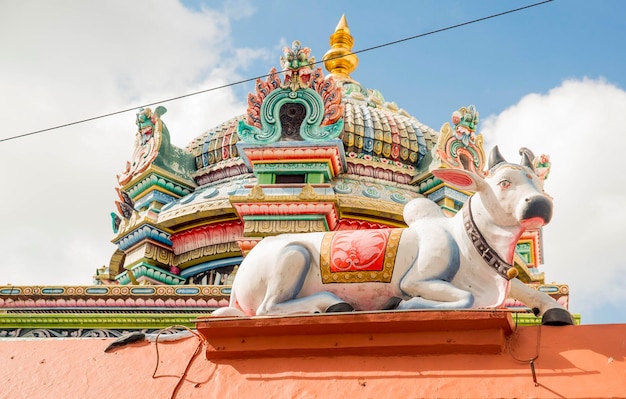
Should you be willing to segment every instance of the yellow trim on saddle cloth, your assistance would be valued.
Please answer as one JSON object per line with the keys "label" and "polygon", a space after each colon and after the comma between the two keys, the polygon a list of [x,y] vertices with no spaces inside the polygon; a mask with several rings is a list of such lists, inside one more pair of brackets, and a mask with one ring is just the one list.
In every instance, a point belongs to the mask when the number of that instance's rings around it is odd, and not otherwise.
{"label": "yellow trim on saddle cloth", "polygon": [[398,250],[400,240],[405,228],[390,229],[389,236],[385,246],[382,270],[376,271],[365,270],[343,271],[335,272],[331,270],[331,252],[333,239],[338,232],[329,232],[324,235],[321,245],[320,256],[320,269],[323,284],[338,283],[353,283],[374,282],[389,283],[392,277],[395,264],[396,255]]}

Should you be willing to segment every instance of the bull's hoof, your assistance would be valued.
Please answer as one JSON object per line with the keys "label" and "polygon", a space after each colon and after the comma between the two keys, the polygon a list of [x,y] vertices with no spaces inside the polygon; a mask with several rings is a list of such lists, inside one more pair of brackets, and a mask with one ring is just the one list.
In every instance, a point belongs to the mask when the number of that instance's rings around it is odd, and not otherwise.
{"label": "bull's hoof", "polygon": [[339,302],[341,303],[334,304],[330,306],[326,309],[325,313],[346,312],[350,312],[354,311],[354,309],[350,304],[343,302]]}
{"label": "bull's hoof", "polygon": [[545,312],[542,318],[542,325],[555,326],[573,325],[575,324],[572,316],[567,310],[559,308],[552,308]]}
{"label": "bull's hoof", "polygon": [[392,297],[383,305],[382,310],[392,310],[397,309],[397,308],[402,300],[401,298],[397,297]]}

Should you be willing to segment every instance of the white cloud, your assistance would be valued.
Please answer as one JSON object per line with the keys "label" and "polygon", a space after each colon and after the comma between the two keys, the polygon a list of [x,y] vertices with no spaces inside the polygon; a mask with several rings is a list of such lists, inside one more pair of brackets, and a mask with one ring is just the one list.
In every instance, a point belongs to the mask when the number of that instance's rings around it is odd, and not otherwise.
{"label": "white cloud", "polygon": [[[2,123],[0,139],[213,87],[242,79],[237,73],[238,68],[266,55],[262,50],[234,48],[230,40],[231,10],[217,11],[205,8],[195,13],[175,1],[39,2],[20,1],[4,4],[0,18],[0,72]],[[2,184],[2,199],[0,209],[0,251],[3,257],[0,267],[0,284],[89,284],[95,268],[108,262],[115,247],[107,241],[113,237],[109,213],[114,210],[116,175],[122,171],[133,150],[135,126],[133,111],[119,115],[11,141],[0,142],[0,173]],[[173,143],[181,146],[216,124],[245,110],[245,99],[237,99],[232,89],[223,89],[165,104],[169,111],[163,118],[170,130]]]}
{"label": "white cloud", "polygon": [[623,255],[623,242],[626,230],[626,179],[623,149],[626,143],[622,119],[626,105],[626,91],[602,80],[567,80],[546,94],[530,94],[500,114],[486,119],[482,131],[488,143],[497,143],[507,159],[519,160],[518,149],[523,146],[531,148],[536,154],[545,153],[550,155],[552,164],[551,174],[546,182],[546,189],[555,199],[554,218],[544,229],[545,266],[546,280],[570,284],[570,309],[583,315],[583,320],[600,320],[603,307],[607,304],[620,304],[625,300],[626,266]]}

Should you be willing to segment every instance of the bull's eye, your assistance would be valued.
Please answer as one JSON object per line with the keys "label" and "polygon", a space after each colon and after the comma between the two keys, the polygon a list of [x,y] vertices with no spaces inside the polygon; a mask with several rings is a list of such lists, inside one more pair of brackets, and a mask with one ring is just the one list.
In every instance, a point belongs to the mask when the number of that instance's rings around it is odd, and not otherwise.
{"label": "bull's eye", "polygon": [[509,180],[503,179],[498,184],[501,188],[502,189],[504,190],[510,187],[511,183]]}

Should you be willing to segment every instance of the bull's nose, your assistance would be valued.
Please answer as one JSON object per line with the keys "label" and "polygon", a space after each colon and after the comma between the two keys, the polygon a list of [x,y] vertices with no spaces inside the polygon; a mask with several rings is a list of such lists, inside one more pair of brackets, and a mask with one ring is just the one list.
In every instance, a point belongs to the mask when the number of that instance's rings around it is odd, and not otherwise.
{"label": "bull's nose", "polygon": [[552,215],[552,202],[549,198],[542,196],[535,196],[533,197],[529,197],[525,199],[525,206],[522,212],[521,219],[525,220],[539,217],[543,219],[545,225],[550,222]]}

